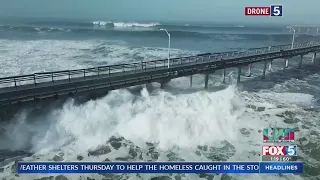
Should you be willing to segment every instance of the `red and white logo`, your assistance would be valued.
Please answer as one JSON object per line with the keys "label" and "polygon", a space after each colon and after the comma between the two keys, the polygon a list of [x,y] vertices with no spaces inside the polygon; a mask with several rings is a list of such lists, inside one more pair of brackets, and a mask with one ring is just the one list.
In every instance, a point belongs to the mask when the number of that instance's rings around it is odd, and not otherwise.
{"label": "red and white logo", "polygon": [[262,149],[262,155],[265,156],[285,156],[286,154],[286,150],[285,146],[263,146]]}
{"label": "red and white logo", "polygon": [[270,16],[271,12],[271,8],[269,7],[245,7],[245,15],[248,16]]}
{"label": "red and white logo", "polygon": [[273,145],[266,145],[262,147],[262,156],[297,156],[297,146],[295,145],[277,146]]}

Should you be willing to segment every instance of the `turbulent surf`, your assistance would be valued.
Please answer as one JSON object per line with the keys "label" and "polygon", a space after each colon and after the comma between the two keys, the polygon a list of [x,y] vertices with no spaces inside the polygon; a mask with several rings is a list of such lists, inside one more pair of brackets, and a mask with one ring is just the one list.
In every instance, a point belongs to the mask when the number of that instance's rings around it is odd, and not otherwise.
{"label": "turbulent surf", "polygon": [[[263,142],[260,130],[275,122],[280,127],[294,128],[296,132],[298,160],[305,162],[305,173],[301,175],[249,175],[203,174],[198,175],[172,174],[160,175],[150,174],[84,175],[82,179],[236,179],[282,179],[320,179],[319,168],[320,164],[319,153],[320,83],[319,64],[311,64],[311,56],[305,56],[303,68],[297,69],[298,59],[290,59],[290,68],[283,73],[283,60],[274,60],[271,72],[267,72],[266,79],[261,80],[263,64],[254,64],[251,77],[247,77],[243,71],[243,82],[238,86],[234,85],[236,69],[228,69],[225,83],[221,82],[221,72],[217,71],[209,76],[209,90],[204,90],[204,75],[193,75],[193,87],[189,85],[189,76],[171,80],[163,90],[158,83],[112,91],[102,97],[88,100],[85,96],[50,102],[41,102],[34,106],[16,107],[17,112],[0,112],[0,177],[4,179],[21,179],[25,176],[17,175],[16,166],[18,161],[175,161],[260,161],[261,146]],[[171,32],[171,57],[194,55],[200,53],[241,50],[251,48],[291,43],[292,33],[284,26],[261,26],[202,24],[194,24],[190,22],[176,23],[154,22],[112,22],[100,20],[83,22],[54,22],[50,21],[32,22],[0,22],[0,77],[28,74],[39,72],[93,67],[124,62],[136,62],[167,58],[168,48],[168,34],[158,29],[165,28]],[[78,175],[35,175],[28,175],[29,179],[52,178],[79,179]],[[295,40],[301,42],[320,39],[311,29],[308,34],[301,32]]]}

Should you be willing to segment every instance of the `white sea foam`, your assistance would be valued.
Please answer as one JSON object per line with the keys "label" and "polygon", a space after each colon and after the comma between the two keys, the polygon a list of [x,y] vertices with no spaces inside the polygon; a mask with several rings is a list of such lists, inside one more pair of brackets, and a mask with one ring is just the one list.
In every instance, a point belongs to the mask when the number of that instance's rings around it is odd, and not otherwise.
{"label": "white sea foam", "polygon": [[113,23],[109,21],[96,21],[92,22],[93,24],[94,25],[99,25],[104,26],[110,23]]}
{"label": "white sea foam", "polygon": [[147,28],[156,26],[161,24],[157,22],[145,23],[129,22],[119,22],[103,21],[95,21],[91,23],[93,23],[93,25],[97,25],[104,26],[108,24],[113,24],[114,27],[124,28],[133,27],[140,27]]}
{"label": "white sea foam", "polygon": [[160,25],[160,23],[143,23],[127,22],[115,22],[113,23],[115,27],[125,27],[123,28],[128,27],[145,27],[143,28],[158,26],[156,25]]}
{"label": "white sea foam", "polygon": [[[131,47],[124,42],[106,41],[96,41],[92,40],[84,41],[62,40],[42,40],[30,41],[0,40],[1,47],[0,54],[0,65],[1,69],[0,73],[0,77],[28,74],[38,72],[42,72],[62,70],[86,68],[96,66],[110,64],[115,64],[121,62],[125,62],[138,60],[142,60],[146,61],[151,60],[162,59],[167,56],[167,48],[135,47]],[[172,49],[171,53],[173,58],[175,56],[188,55],[189,52],[177,49]]]}
{"label": "white sea foam", "polygon": [[[219,147],[223,146],[222,142],[226,140],[235,146],[236,152],[229,160],[234,161],[245,161],[249,159],[253,161],[259,161],[260,157],[252,154],[253,152],[260,153],[261,141],[261,135],[257,130],[268,126],[269,121],[277,121],[279,126],[293,126],[284,123],[277,115],[287,110],[295,111],[299,109],[291,105],[292,101],[280,102],[287,104],[288,108],[277,108],[276,100],[280,96],[270,96],[266,93],[259,93],[239,92],[233,85],[225,89],[217,92],[200,91],[193,93],[174,95],[168,92],[158,90],[150,93],[146,89],[142,89],[141,96],[137,97],[126,90],[116,90],[101,99],[88,102],[81,106],[77,106],[71,101],[65,104],[62,109],[55,110],[47,117],[32,123],[27,123],[25,113],[18,117],[19,123],[11,126],[8,136],[15,147],[23,147],[30,138],[33,149],[41,160],[48,160],[59,152],[63,152],[65,161],[75,161],[77,154],[82,154],[87,161],[100,161],[106,158],[112,160],[116,157],[125,157],[129,150],[124,147],[105,156],[97,157],[87,156],[87,151],[105,143],[112,135],[120,135],[136,144],[145,150],[145,142],[152,142],[158,144],[157,149],[161,154],[170,151],[176,152],[187,161],[208,160],[204,155],[198,156],[192,155],[198,144]],[[251,175],[236,178],[245,179],[271,179],[271,176]],[[267,108],[263,112],[258,112],[246,107],[247,103]],[[302,98],[298,103],[309,104],[312,98]],[[241,129],[245,129],[250,134],[246,135],[241,133]],[[197,179],[195,175],[186,175],[190,179]],[[76,179],[75,175],[67,177],[71,179]],[[294,179],[301,179],[300,177],[289,176]],[[150,175],[141,175],[146,179]],[[31,177],[42,177],[37,174]],[[35,160],[30,157],[25,160]],[[272,177],[276,179],[282,179],[279,177]],[[297,98],[302,96],[296,94]],[[291,98],[296,95],[291,94]]]}

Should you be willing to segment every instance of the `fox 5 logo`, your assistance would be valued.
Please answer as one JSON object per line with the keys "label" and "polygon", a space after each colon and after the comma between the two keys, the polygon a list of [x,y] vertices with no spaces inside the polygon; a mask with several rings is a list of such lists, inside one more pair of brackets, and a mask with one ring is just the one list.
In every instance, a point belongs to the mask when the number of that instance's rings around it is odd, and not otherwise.
{"label": "fox 5 logo", "polygon": [[271,11],[270,15],[273,16],[277,16],[282,17],[283,16],[282,11],[282,5],[271,5]]}
{"label": "fox 5 logo", "polygon": [[297,147],[295,145],[283,146],[276,146],[272,145],[272,146],[267,145],[262,147],[262,155],[265,156],[296,156],[297,154]]}

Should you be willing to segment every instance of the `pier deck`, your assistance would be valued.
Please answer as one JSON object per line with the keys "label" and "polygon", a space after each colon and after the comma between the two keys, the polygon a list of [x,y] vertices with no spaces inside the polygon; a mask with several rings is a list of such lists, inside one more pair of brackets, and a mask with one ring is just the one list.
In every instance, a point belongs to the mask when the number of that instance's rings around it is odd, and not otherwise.
{"label": "pier deck", "polygon": [[0,78],[0,105],[8,104],[63,95],[73,94],[79,92],[100,90],[107,91],[153,82],[165,83],[175,78],[196,74],[210,74],[217,70],[235,67],[240,67],[247,66],[252,63],[263,62],[267,63],[275,59],[288,59],[294,56],[303,55],[314,53],[314,57],[320,50],[320,42],[310,42],[301,44],[295,44],[293,50],[290,45],[273,46],[237,51],[200,54],[195,56],[175,58],[170,59],[170,65],[168,69],[168,59],[133,63],[129,64],[121,64],[84,69],[37,73],[26,75]]}

